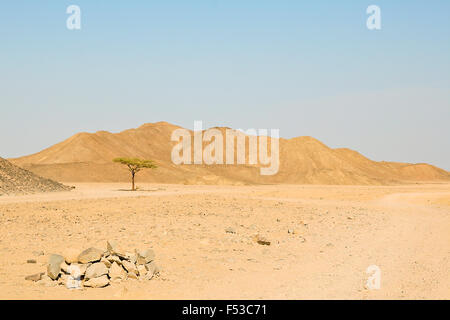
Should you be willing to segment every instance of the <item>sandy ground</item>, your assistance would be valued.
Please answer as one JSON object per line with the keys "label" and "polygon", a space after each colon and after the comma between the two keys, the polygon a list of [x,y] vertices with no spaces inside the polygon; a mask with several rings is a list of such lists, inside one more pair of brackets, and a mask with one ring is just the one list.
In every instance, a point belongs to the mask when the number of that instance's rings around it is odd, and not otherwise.
{"label": "sandy ground", "polygon": [[[127,184],[76,184],[75,191],[23,196],[0,196],[0,299],[381,299],[450,299],[450,184],[445,184],[378,187],[279,185],[255,186],[223,186],[141,185],[144,191],[126,192]],[[66,246],[81,249],[93,246],[104,248],[107,239],[115,239],[130,249],[148,246],[154,248],[162,271],[159,277],[147,282],[130,280],[101,289],[69,290],[63,287],[44,287],[23,279],[26,275],[44,271],[48,254],[61,252]],[[371,290],[365,287],[368,276],[366,268],[375,264],[381,269],[381,289]],[[261,246],[251,239],[256,232],[271,240],[271,246]],[[36,258],[33,252],[42,250],[46,255]],[[27,264],[26,259],[37,258],[38,264]],[[230,227],[235,233],[225,232]]]}

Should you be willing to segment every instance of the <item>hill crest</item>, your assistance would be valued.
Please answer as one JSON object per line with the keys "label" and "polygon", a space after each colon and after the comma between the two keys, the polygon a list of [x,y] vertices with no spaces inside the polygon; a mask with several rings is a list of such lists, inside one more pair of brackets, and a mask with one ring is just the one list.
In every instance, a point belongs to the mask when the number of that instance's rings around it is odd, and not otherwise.
{"label": "hill crest", "polygon": [[[95,133],[80,132],[61,142],[34,154],[10,160],[11,161],[40,175],[61,181],[96,181],[100,182],[119,181],[128,181],[127,171],[112,162],[114,157],[135,157],[155,160],[160,166],[159,170],[143,171],[139,179],[143,181],[167,183],[210,183],[211,179],[215,183],[284,183],[307,184],[355,184],[374,185],[423,181],[450,181],[450,173],[428,164],[409,164],[390,162],[379,162],[368,159],[356,151],[346,148],[332,149],[313,137],[305,136],[288,139],[279,138],[280,152],[280,171],[274,176],[261,176],[257,167],[248,165],[174,165],[171,160],[171,151],[176,142],[171,141],[172,131],[181,127],[166,122],[146,123],[137,128],[125,130],[118,133],[99,131]],[[229,129],[224,127],[214,127],[222,131]]]}

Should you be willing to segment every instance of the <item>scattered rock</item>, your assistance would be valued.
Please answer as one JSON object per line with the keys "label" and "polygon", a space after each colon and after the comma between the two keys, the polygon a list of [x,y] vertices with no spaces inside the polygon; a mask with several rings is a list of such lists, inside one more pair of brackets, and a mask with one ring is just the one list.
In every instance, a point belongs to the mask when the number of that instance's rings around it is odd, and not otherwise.
{"label": "scattered rock", "polygon": [[104,252],[102,250],[95,248],[91,247],[91,248],[84,250],[83,252],[79,254],[78,258],[78,262],[85,264],[87,263],[100,261],[102,257]]}
{"label": "scattered rock", "polygon": [[115,255],[111,255],[107,257],[108,261],[112,262],[111,263],[115,262],[120,265],[122,264],[122,260],[117,256]]}
{"label": "scattered rock", "polygon": [[110,254],[113,255],[119,256],[121,258],[125,259],[127,258],[126,253],[126,251],[118,245],[117,241],[113,240],[109,240],[108,242],[107,240],[107,249]]}
{"label": "scattered rock", "polygon": [[104,263],[107,268],[110,268],[112,263],[109,261],[107,257],[102,257],[100,261],[100,262]]}
{"label": "scattered rock", "polygon": [[108,269],[104,263],[103,262],[99,262],[93,264],[86,269],[85,275],[85,279],[89,279],[101,277],[102,276],[108,274]]}
{"label": "scattered rock", "polygon": [[228,233],[234,234],[237,232],[231,227],[229,227],[225,229],[225,232]]}
{"label": "scattered rock", "polygon": [[154,275],[150,272],[148,272],[143,276],[143,280],[147,280],[147,281],[152,279]]}
{"label": "scattered rock", "polygon": [[38,262],[34,259],[29,259],[28,258],[27,263],[31,264],[35,264]]}
{"label": "scattered rock", "polygon": [[62,255],[64,256],[66,264],[78,263],[79,252],[80,252],[79,250],[71,248],[67,248],[63,251]]}
{"label": "scattered rock", "polygon": [[147,270],[145,266],[143,265],[137,265],[137,268],[139,276],[145,275],[147,272]]}
{"label": "scattered rock", "polygon": [[145,265],[146,268],[149,274],[150,273],[152,276],[159,273],[160,271],[158,267],[154,261],[151,262]]}
{"label": "scattered rock", "polygon": [[75,277],[83,277],[85,274],[88,267],[92,265],[93,264],[71,264],[68,269],[69,273],[70,274]]}
{"label": "scattered rock", "polygon": [[84,286],[86,287],[97,288],[102,288],[108,285],[109,285],[110,281],[107,275],[102,275],[102,276],[95,278],[89,279],[89,280],[84,282]]}
{"label": "scattered rock", "polygon": [[69,269],[69,265],[67,264],[65,264],[67,263],[63,261],[61,264],[61,270],[66,274],[70,274]]}
{"label": "scattered rock", "polygon": [[126,260],[127,260],[132,263],[135,264],[136,264],[137,259],[137,255],[132,253],[128,253],[127,251],[126,256]]}
{"label": "scattered rock", "polygon": [[295,230],[293,229],[288,229],[288,233],[291,234],[295,234]]}
{"label": "scattered rock", "polygon": [[145,249],[143,250],[136,250],[136,256],[137,258],[136,263],[139,265],[144,265],[148,263],[149,263],[155,259],[155,255],[153,250],[151,249]]}
{"label": "scattered rock", "polygon": [[61,255],[53,254],[49,257],[49,260],[47,268],[47,274],[52,280],[56,280],[58,278],[59,274],[61,271],[61,265],[64,261],[64,259]]}
{"label": "scattered rock", "polygon": [[42,251],[33,251],[32,253],[33,255],[38,257],[39,256],[43,256],[44,254],[44,252]]}
{"label": "scattered rock", "polygon": [[123,267],[115,262],[114,261],[109,269],[109,276],[112,282],[122,281],[122,280],[126,279],[127,275],[126,271],[122,268]]}
{"label": "scattered rock", "polygon": [[69,278],[70,277],[66,274],[62,274],[58,279],[58,284],[61,285],[66,285]]}
{"label": "scattered rock", "polygon": [[43,274],[44,276],[44,273],[38,273],[36,274],[30,275],[25,277],[25,280],[33,281],[35,282],[41,280]]}
{"label": "scattered rock", "polygon": [[138,275],[138,271],[136,265],[126,260],[123,261],[123,266],[128,273],[129,278],[130,276],[130,274]]}
{"label": "scattered rock", "polygon": [[270,245],[271,243],[268,239],[258,234],[253,237],[254,241],[261,245]]}

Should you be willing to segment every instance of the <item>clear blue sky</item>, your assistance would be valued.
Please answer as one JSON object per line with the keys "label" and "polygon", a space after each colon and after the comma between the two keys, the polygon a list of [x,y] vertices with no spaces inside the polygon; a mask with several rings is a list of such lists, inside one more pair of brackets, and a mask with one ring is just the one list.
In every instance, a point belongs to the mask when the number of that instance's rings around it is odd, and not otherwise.
{"label": "clear blue sky", "polygon": [[[165,121],[192,128],[194,120],[203,120],[206,126],[227,126],[237,128],[279,128],[282,137],[310,135],[333,147],[350,147],[373,159],[412,162],[428,162],[450,170],[450,1],[358,1],[214,0],[144,1],[16,0],[0,3],[0,157],[14,157],[33,153],[61,141],[78,132],[104,130],[116,132],[148,122]],[[66,7],[72,4],[80,5],[82,12],[82,30],[70,31],[66,28]],[[382,30],[370,32],[366,27],[366,9],[371,3],[381,7]]]}

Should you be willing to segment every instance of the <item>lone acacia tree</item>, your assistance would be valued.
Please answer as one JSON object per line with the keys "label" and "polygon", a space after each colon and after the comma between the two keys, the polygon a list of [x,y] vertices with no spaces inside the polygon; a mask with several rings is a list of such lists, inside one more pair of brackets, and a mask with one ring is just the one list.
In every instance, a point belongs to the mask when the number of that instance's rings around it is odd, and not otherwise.
{"label": "lone acacia tree", "polygon": [[135,174],[143,169],[148,168],[153,169],[157,168],[157,165],[151,160],[144,160],[136,158],[116,158],[112,160],[114,161],[114,162],[126,165],[131,173],[132,185],[132,191],[135,191]]}

